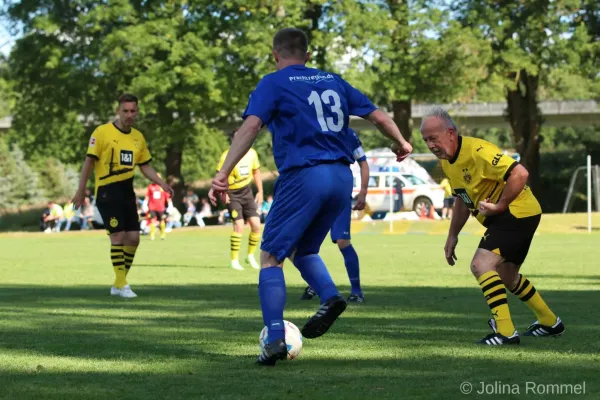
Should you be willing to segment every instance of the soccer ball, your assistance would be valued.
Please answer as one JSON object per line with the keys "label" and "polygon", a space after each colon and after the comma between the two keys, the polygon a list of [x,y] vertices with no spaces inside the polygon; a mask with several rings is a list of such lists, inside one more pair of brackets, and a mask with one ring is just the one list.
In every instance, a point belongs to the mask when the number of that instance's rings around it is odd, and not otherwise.
{"label": "soccer ball", "polygon": [[[285,339],[287,347],[287,353],[288,351],[287,359],[290,360],[297,358],[301,352],[303,344],[303,341],[301,333],[296,325],[288,321],[284,320],[285,335]],[[259,336],[259,344],[261,353],[264,347],[264,346],[268,341],[268,328],[265,326],[262,330]]]}

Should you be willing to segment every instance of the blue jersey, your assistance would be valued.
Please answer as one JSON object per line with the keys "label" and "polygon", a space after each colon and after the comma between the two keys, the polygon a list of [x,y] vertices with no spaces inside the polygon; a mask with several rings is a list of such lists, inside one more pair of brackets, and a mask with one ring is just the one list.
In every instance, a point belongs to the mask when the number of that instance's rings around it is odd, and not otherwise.
{"label": "blue jersey", "polygon": [[336,74],[326,72],[300,65],[292,65],[265,76],[259,83],[251,95],[243,117],[254,115],[267,125],[273,137],[273,154],[279,172],[283,173],[296,168],[312,166],[333,161],[337,161],[349,164],[354,163],[353,148],[349,144],[350,131],[348,127],[350,115],[364,117],[377,109],[368,98]]}

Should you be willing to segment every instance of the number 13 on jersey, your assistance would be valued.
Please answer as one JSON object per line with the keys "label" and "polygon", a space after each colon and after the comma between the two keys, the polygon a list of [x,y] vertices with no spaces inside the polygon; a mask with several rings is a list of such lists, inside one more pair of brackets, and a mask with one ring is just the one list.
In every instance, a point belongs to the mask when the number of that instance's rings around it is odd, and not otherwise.
{"label": "number 13 on jersey", "polygon": [[[317,91],[312,91],[310,96],[308,98],[309,105],[314,105],[320,127],[323,132],[329,131],[338,132],[342,131],[344,124],[344,114],[341,108],[341,101],[340,97],[336,91],[329,89],[319,95]],[[324,117],[323,103],[330,106],[331,113],[337,114],[337,122],[335,117]]]}

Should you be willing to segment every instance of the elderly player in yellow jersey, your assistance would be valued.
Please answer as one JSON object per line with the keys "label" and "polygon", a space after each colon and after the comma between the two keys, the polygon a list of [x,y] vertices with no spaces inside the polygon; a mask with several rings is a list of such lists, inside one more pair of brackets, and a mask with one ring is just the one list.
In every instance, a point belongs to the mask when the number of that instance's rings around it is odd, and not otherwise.
{"label": "elderly player in yellow jersey", "polygon": [[158,175],[150,165],[151,157],[145,139],[141,132],[133,128],[138,114],[138,100],[134,95],[124,94],[119,97],[117,110],[118,118],[115,122],[102,125],[96,128],[91,136],[77,192],[72,200],[76,209],[81,206],[85,197],[86,184],[93,168],[95,173],[96,204],[109,234],[111,245],[110,254],[116,278],[110,292],[111,295],[129,298],[137,297],[127,282],[126,277],[131,267],[140,238],[140,227],[133,184],[134,169],[136,164],[146,177],[157,184],[172,196],[173,191]]}
{"label": "elderly player in yellow jersey", "polygon": [[[237,270],[245,269],[240,265],[239,256],[242,234],[245,221],[249,223],[251,229],[248,246],[248,254],[245,260],[252,268],[259,270],[260,267],[255,258],[254,253],[259,243],[261,227],[259,215],[257,209],[257,204],[263,204],[263,190],[259,159],[255,149],[250,149],[233,170],[228,178],[229,187],[226,198],[227,204],[233,224],[233,230],[230,240],[231,258],[230,267]],[[228,153],[227,149],[222,155],[216,170],[220,170]],[[258,189],[256,196],[253,195],[251,185],[253,177]],[[232,140],[237,130],[234,130],[230,136]],[[209,197],[213,194],[211,189]]]}
{"label": "elderly player in yellow jersey", "polygon": [[448,236],[444,250],[447,262],[453,266],[457,258],[455,254],[459,233],[471,214],[487,229],[471,262],[471,270],[479,284],[493,315],[488,325],[495,331],[478,342],[485,345],[519,344],[521,339],[512,321],[507,300],[506,287],[535,313],[537,320],[525,331],[524,336],[553,336],[562,334],[565,328],[562,322],[549,308],[529,280],[518,272],[526,257],[535,232],[540,221],[542,212],[540,205],[526,184],[528,173],[524,167],[510,157],[506,156],[495,145],[480,139],[460,136],[452,119],[447,112],[441,109],[434,109],[423,118],[421,128],[422,135],[429,148],[441,161],[443,169],[450,182],[456,200]]}

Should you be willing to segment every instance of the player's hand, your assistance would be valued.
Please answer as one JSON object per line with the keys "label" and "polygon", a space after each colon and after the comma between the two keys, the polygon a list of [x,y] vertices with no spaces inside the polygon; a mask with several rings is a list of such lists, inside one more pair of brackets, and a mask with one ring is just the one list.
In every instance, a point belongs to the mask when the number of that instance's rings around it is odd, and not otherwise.
{"label": "player's hand", "polygon": [[166,183],[161,181],[160,186],[170,197],[171,198],[173,198],[174,194],[174,190]]}
{"label": "player's hand", "polygon": [[353,206],[353,210],[357,210],[359,211],[364,209],[366,205],[366,201],[367,191],[362,189],[356,198],[356,202],[354,208]]}
{"label": "player's hand", "polygon": [[478,209],[480,213],[481,214],[487,217],[499,214],[505,211],[505,208],[503,207],[499,204],[491,203],[489,198],[488,197],[485,201],[481,201],[480,200]]}
{"label": "player's hand", "polygon": [[82,205],[86,196],[85,195],[85,191],[80,191],[78,190],[71,201],[73,204],[74,209],[79,209]]}
{"label": "player's hand", "polygon": [[264,197],[263,192],[259,191],[260,192],[257,192],[255,197],[255,201],[257,204],[257,205],[261,206],[264,200]]}
{"label": "player's hand", "polygon": [[227,198],[226,192],[229,187],[228,180],[228,176],[218,172],[212,182],[211,188],[209,192],[209,199],[213,206],[217,206],[216,205],[217,196],[220,196],[222,201],[226,202]]}
{"label": "player's hand", "polygon": [[403,161],[405,159],[411,154],[413,149],[411,144],[406,141],[401,142],[403,143],[395,143],[391,146],[391,150],[395,153],[397,157],[396,161],[399,162]]}
{"label": "player's hand", "polygon": [[450,266],[454,266],[457,259],[455,252],[456,247],[458,243],[458,237],[456,236],[448,236],[444,249],[445,255],[447,261]]}

